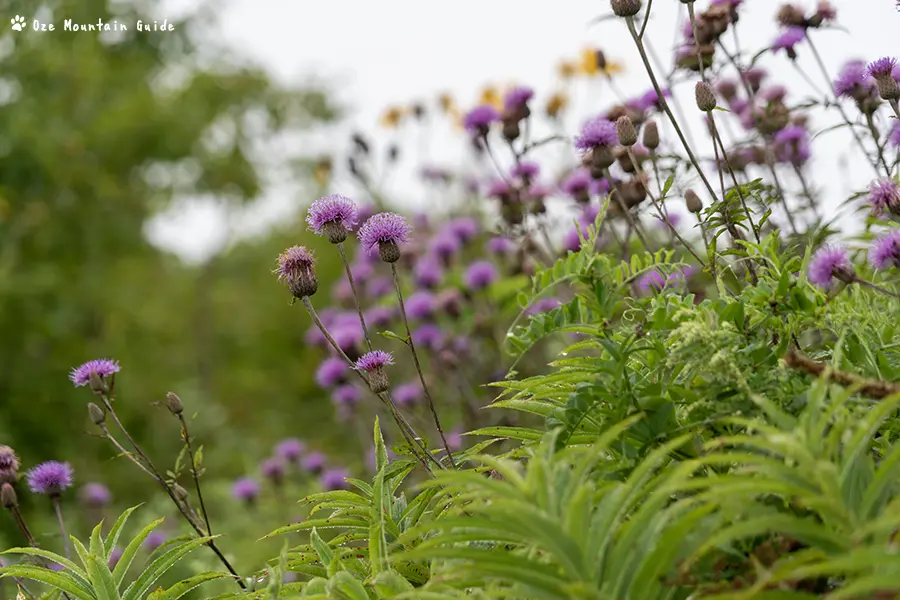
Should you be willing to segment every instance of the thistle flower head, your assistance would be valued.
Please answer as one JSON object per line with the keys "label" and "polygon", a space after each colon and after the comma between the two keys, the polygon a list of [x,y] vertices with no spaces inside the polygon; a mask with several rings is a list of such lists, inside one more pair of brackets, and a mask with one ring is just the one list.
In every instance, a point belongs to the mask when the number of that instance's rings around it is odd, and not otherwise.
{"label": "thistle flower head", "polygon": [[893,126],[888,138],[891,145],[895,147],[900,148],[900,122],[896,122]]}
{"label": "thistle flower head", "polygon": [[366,290],[369,295],[373,298],[379,298],[392,293],[394,289],[393,282],[390,276],[374,278],[367,283]]}
{"label": "thistle flower head", "polygon": [[380,369],[386,366],[394,364],[392,354],[379,350],[375,350],[365,354],[356,361],[356,368],[361,371],[370,373],[377,369]]}
{"label": "thistle flower head", "polygon": [[238,500],[248,503],[254,502],[259,495],[260,491],[260,486],[256,481],[247,477],[236,480],[232,487],[232,495]]}
{"label": "thistle flower head", "polygon": [[853,98],[860,94],[860,89],[865,96],[875,92],[875,85],[868,73],[867,67],[863,60],[852,60],[845,63],[834,82],[835,93],[840,96]]}
{"label": "thistle flower head", "polygon": [[318,234],[326,234],[331,243],[339,243],[344,241],[349,233],[357,224],[358,214],[357,206],[351,199],[339,194],[333,194],[315,201],[309,209],[306,220],[311,230]]}
{"label": "thistle flower head", "polygon": [[296,298],[301,298],[315,294],[318,288],[318,283],[315,271],[315,260],[312,254],[307,248],[300,246],[293,246],[284,251],[278,258],[278,267],[275,271],[278,275],[278,279],[285,282],[292,293]]}
{"label": "thistle flower head", "polygon": [[666,278],[656,270],[648,272],[639,278],[637,282],[637,286],[642,292],[647,293],[653,291],[657,292],[663,289],[666,284]]}
{"label": "thistle flower head", "polygon": [[592,180],[590,173],[587,169],[583,168],[573,170],[563,182],[561,186],[563,192],[575,199],[577,199],[585,194],[589,194]]}
{"label": "thistle flower head", "polygon": [[305,450],[305,445],[300,439],[294,438],[290,438],[280,441],[275,447],[275,455],[288,462],[297,462],[302,456]]}
{"label": "thistle flower head", "polygon": [[343,360],[337,357],[330,357],[323,361],[316,370],[315,379],[319,386],[326,389],[333,387],[344,381],[348,370],[347,365]]}
{"label": "thistle flower head", "polygon": [[610,4],[614,14],[619,17],[627,18],[628,17],[632,17],[638,13],[642,5],[641,0],[610,0]]}
{"label": "thistle flower head", "polygon": [[378,251],[384,262],[395,262],[399,259],[400,253],[399,246],[408,242],[410,238],[411,228],[405,218],[398,214],[389,212],[382,212],[371,217],[359,228],[358,237],[364,249],[371,254]]}
{"label": "thistle flower head", "polygon": [[365,314],[365,319],[368,324],[373,327],[383,327],[388,325],[394,318],[394,312],[391,308],[383,306],[376,306],[367,310]]}
{"label": "thistle flower head", "polygon": [[432,289],[438,286],[442,282],[444,275],[443,267],[440,263],[433,255],[428,254],[418,259],[413,268],[413,278],[416,285],[428,289]]}
{"label": "thistle flower head", "polygon": [[91,373],[94,373],[102,378],[106,378],[120,371],[120,367],[118,361],[104,358],[100,359],[91,360],[73,369],[69,376],[70,379],[76,387],[87,386],[90,382]]}
{"label": "thistle flower head", "polygon": [[882,179],[871,182],[869,187],[867,198],[872,207],[872,213],[876,216],[883,214],[885,210],[894,213],[900,213],[900,186],[894,179]]}
{"label": "thistle flower head", "polygon": [[848,283],[853,275],[853,268],[845,248],[837,246],[823,246],[813,256],[808,268],[808,278],[814,284],[824,289],[830,289],[835,278]]}
{"label": "thistle flower head", "polygon": [[408,317],[412,320],[424,320],[432,316],[436,309],[436,299],[434,295],[427,291],[420,291],[414,293],[407,298],[405,307]]}
{"label": "thistle flower head", "polygon": [[900,229],[892,229],[891,231],[880,237],[875,240],[869,252],[869,261],[873,268],[880,270],[884,270],[890,268],[900,268]]}
{"label": "thistle flower head", "polygon": [[20,466],[20,461],[14,450],[10,447],[5,445],[0,445],[0,483],[15,483],[18,478],[18,470]]}
{"label": "thistle flower head", "polygon": [[361,399],[361,393],[358,387],[350,384],[345,384],[335,389],[332,394],[331,399],[334,404],[340,407],[351,407],[356,405]]}
{"label": "thistle flower head", "polygon": [[509,114],[514,114],[522,109],[534,96],[534,91],[531,87],[520,86],[512,89],[507,93],[504,99],[504,111]]}
{"label": "thistle flower head", "polygon": [[802,41],[806,35],[804,28],[794,26],[787,29],[780,34],[773,42],[771,46],[771,51],[776,52],[783,50],[789,54],[794,53],[794,47]]}
{"label": "thistle flower head", "polygon": [[491,124],[500,120],[500,114],[492,105],[484,104],[473,109],[464,116],[464,126],[466,130],[475,135],[487,135]]}
{"label": "thistle flower head", "polygon": [[513,177],[523,179],[534,179],[540,173],[540,166],[537,162],[531,161],[521,161],[513,166],[510,171],[510,175]]}
{"label": "thistle flower head", "polygon": [[461,243],[465,243],[469,241],[473,238],[478,235],[480,228],[478,221],[472,218],[466,217],[459,217],[448,222],[445,227],[445,231],[456,237]]}
{"label": "thistle flower head", "polygon": [[877,79],[890,77],[891,79],[893,70],[897,65],[897,59],[893,57],[883,57],[871,62],[867,66],[867,74],[871,77]]}
{"label": "thistle flower head", "polygon": [[801,166],[807,162],[811,156],[811,151],[809,139],[806,130],[802,127],[791,125],[777,132],[774,139],[775,145],[775,154],[779,161],[791,163],[796,166]]}
{"label": "thistle flower head", "polygon": [[781,85],[774,85],[764,89],[759,92],[759,97],[767,102],[782,102],[785,98],[787,94],[787,89]]}
{"label": "thistle flower head", "polygon": [[510,185],[504,179],[495,179],[489,183],[486,193],[487,196],[493,198],[501,198],[509,195],[511,191]]}
{"label": "thistle flower head", "polygon": [[433,323],[426,323],[421,325],[413,331],[411,335],[413,342],[416,346],[422,347],[437,352],[442,349],[444,342],[444,335],[439,326]]}
{"label": "thistle flower head", "polygon": [[415,404],[421,400],[423,393],[420,382],[413,381],[396,386],[393,391],[393,397],[397,405],[402,406],[409,406]]}
{"label": "thistle flower head", "polygon": [[103,484],[95,482],[90,482],[82,486],[79,490],[79,499],[86,505],[95,508],[101,508],[108,505],[112,498],[110,490]]}
{"label": "thistle flower head", "polygon": [[490,261],[480,260],[472,263],[465,272],[464,279],[466,286],[474,291],[483,289],[493,283],[497,278],[498,274],[495,266]]}
{"label": "thistle flower head", "polygon": [[535,302],[526,310],[526,314],[532,315],[550,311],[559,307],[562,303],[558,298],[548,297],[539,299]]}
{"label": "thistle flower head", "polygon": [[332,468],[323,472],[320,479],[320,483],[325,491],[333,491],[349,489],[349,485],[346,481],[350,474],[344,469],[338,468]]}
{"label": "thistle flower head", "polygon": [[167,537],[164,533],[157,531],[152,531],[145,539],[143,545],[144,549],[151,552],[162,546],[167,541]]}
{"label": "thistle flower head", "polygon": [[263,461],[260,466],[260,471],[264,477],[278,484],[283,478],[286,472],[286,463],[279,457],[272,457]]}
{"label": "thistle flower head", "polygon": [[613,146],[617,143],[618,139],[615,123],[602,116],[590,120],[585,123],[581,130],[580,135],[575,138],[575,145],[576,149],[585,152],[593,149],[598,146]]}
{"label": "thistle flower head", "polygon": [[52,461],[48,461],[38,465],[26,473],[26,479],[32,492],[45,495],[56,496],[73,485],[74,471],[70,464],[66,462]]}
{"label": "thistle flower head", "polygon": [[516,246],[514,242],[505,236],[496,236],[489,239],[486,244],[486,249],[489,253],[497,255],[507,255],[515,251]]}
{"label": "thistle flower head", "polygon": [[433,238],[429,248],[432,254],[445,261],[449,260],[453,255],[460,251],[462,244],[458,236],[453,234],[445,230]]}
{"label": "thistle flower head", "polygon": [[320,452],[311,452],[306,455],[303,460],[303,468],[308,472],[314,474],[320,473],[324,467],[326,460],[325,455]]}

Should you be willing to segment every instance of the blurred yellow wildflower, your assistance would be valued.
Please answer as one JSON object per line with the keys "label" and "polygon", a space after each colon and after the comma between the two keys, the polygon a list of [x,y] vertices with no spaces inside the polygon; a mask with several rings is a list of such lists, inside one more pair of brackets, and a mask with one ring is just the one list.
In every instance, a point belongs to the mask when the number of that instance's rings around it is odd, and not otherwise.
{"label": "blurred yellow wildflower", "polygon": [[486,86],[482,91],[479,100],[479,105],[491,105],[499,111],[502,111],[503,107],[503,100],[499,91],[495,86]]}
{"label": "blurred yellow wildflower", "polygon": [[551,118],[557,118],[562,110],[567,106],[569,101],[568,97],[564,92],[558,91],[553,94],[548,100],[545,109],[547,115]]}
{"label": "blurred yellow wildflower", "polygon": [[557,68],[558,75],[563,79],[567,80],[573,78],[577,73],[579,69],[579,65],[571,61],[561,61]]}
{"label": "blurred yellow wildflower", "polygon": [[451,113],[455,108],[455,101],[453,97],[450,93],[442,93],[438,98],[439,103],[441,110],[445,113]]}
{"label": "blurred yellow wildflower", "polygon": [[404,109],[396,106],[392,106],[385,109],[380,118],[381,125],[388,128],[396,128],[401,122],[404,115]]}
{"label": "blurred yellow wildflower", "polygon": [[602,74],[609,76],[623,72],[624,68],[623,64],[617,61],[611,60],[605,57],[601,50],[588,48],[583,50],[581,54],[578,66],[579,73],[590,77]]}
{"label": "blurred yellow wildflower", "polygon": [[332,173],[332,159],[328,155],[318,158],[313,169],[313,177],[316,183],[321,187],[326,186],[330,181]]}

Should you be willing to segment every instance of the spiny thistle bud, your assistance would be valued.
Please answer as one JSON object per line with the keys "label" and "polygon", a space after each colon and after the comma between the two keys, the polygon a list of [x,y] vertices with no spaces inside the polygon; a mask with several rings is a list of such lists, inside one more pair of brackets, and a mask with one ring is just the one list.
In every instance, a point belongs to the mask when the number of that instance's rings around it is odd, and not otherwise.
{"label": "spiny thistle bud", "polygon": [[357,360],[355,366],[358,371],[365,372],[368,376],[369,385],[373,393],[377,394],[387,391],[389,387],[387,375],[383,367],[393,364],[393,359],[391,354],[380,350],[375,350],[365,354]]}
{"label": "spiny thistle bud", "polygon": [[696,82],[695,89],[695,98],[697,106],[702,112],[709,112],[715,109],[717,104],[714,92],[709,84],[704,81]]}
{"label": "spiny thistle bud", "polygon": [[376,248],[383,262],[392,263],[396,262],[401,257],[400,245],[409,242],[409,235],[412,229],[404,217],[395,213],[383,212],[370,217],[360,228],[357,235],[364,249],[371,254]]}
{"label": "spiny thistle bud", "polygon": [[278,275],[278,279],[286,282],[289,289],[295,297],[301,298],[315,294],[318,288],[318,283],[315,271],[315,261],[311,252],[303,246],[294,246],[284,251],[278,258],[279,267],[275,271]]}
{"label": "spiny thistle bud", "polygon": [[178,395],[173,392],[167,392],[165,400],[165,404],[168,409],[172,414],[177,416],[182,414],[184,409],[183,404],[181,400]]}
{"label": "spiny thistle bud", "polygon": [[186,489],[176,482],[172,484],[173,493],[175,497],[178,501],[182,503],[186,503],[189,498],[189,494]]}
{"label": "spiny thistle bud", "polygon": [[615,161],[615,156],[610,146],[603,145],[595,147],[592,152],[592,166],[596,167],[601,170],[609,168]]}
{"label": "spiny thistle bud", "polygon": [[807,23],[806,18],[802,9],[794,5],[788,4],[784,4],[778,11],[776,15],[776,19],[778,23],[785,27],[805,27]]}
{"label": "spiny thistle bud", "polygon": [[11,447],[4,445],[0,445],[0,483],[15,483],[18,479],[18,471],[20,464],[19,460],[15,452]]}
{"label": "spiny thistle bud", "polygon": [[641,0],[611,0],[610,4],[614,14],[619,17],[627,18],[628,17],[632,17],[640,11],[641,5]]}
{"label": "spiny thistle bud", "polygon": [[18,506],[17,496],[14,487],[9,483],[3,483],[0,489],[0,502],[2,502],[3,507],[9,510],[17,508]]}
{"label": "spiny thistle bud", "polygon": [[502,136],[508,141],[515,141],[520,135],[520,128],[518,120],[510,119],[504,119],[502,126]]}
{"label": "spiny thistle bud", "polygon": [[695,214],[699,213],[703,209],[703,204],[698,195],[692,190],[690,189],[685,192],[685,200],[688,211]]}
{"label": "spiny thistle bud", "polygon": [[631,119],[627,116],[623,115],[617,119],[616,126],[619,143],[624,146],[633,146],[637,141],[637,133],[634,125]]}
{"label": "spiny thistle bud", "polygon": [[870,63],[867,68],[867,72],[875,81],[881,98],[885,100],[895,100],[900,99],[900,85],[893,76],[893,71],[897,65],[897,61],[892,57],[883,57]]}
{"label": "spiny thistle bud", "polygon": [[656,121],[648,121],[644,126],[642,143],[647,149],[654,150],[659,147],[660,141],[658,127]]}
{"label": "spiny thistle bud", "polygon": [[101,407],[91,401],[88,405],[88,412],[92,422],[98,425],[105,423],[105,412]]}

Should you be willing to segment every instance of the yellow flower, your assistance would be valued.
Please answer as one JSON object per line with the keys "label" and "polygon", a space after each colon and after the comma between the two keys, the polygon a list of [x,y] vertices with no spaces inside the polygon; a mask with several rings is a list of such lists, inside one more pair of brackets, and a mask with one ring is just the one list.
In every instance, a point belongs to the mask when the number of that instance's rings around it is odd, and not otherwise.
{"label": "yellow flower", "polygon": [[567,95],[562,92],[556,92],[548,99],[545,110],[547,114],[550,118],[557,118],[559,114],[568,104],[569,100]]}
{"label": "yellow flower", "polygon": [[579,73],[588,76],[592,76],[597,75],[600,71],[597,59],[597,51],[594,49],[584,49],[581,53],[580,60],[578,66]]}
{"label": "yellow flower", "polygon": [[561,61],[557,68],[558,75],[562,78],[566,80],[570,79],[576,75],[579,69],[579,65],[578,65],[573,62],[569,61]]}
{"label": "yellow flower", "polygon": [[317,160],[313,170],[313,177],[316,183],[321,187],[326,186],[330,180],[332,172],[332,162],[331,158],[327,156],[323,156]]}
{"label": "yellow flower", "polygon": [[441,109],[444,113],[449,113],[454,110],[455,106],[455,101],[453,97],[450,93],[442,93],[438,98]]}
{"label": "yellow flower", "polygon": [[388,107],[382,114],[380,118],[381,125],[388,128],[396,128],[400,123],[404,115],[404,110],[400,107],[392,106],[394,107]]}
{"label": "yellow flower", "polygon": [[499,111],[502,111],[503,107],[503,100],[497,88],[493,86],[487,86],[482,90],[479,102],[480,105],[491,105]]}
{"label": "yellow flower", "polygon": [[624,64],[618,61],[612,60],[607,59],[607,63],[604,71],[606,75],[610,76],[622,73],[626,70],[625,69]]}

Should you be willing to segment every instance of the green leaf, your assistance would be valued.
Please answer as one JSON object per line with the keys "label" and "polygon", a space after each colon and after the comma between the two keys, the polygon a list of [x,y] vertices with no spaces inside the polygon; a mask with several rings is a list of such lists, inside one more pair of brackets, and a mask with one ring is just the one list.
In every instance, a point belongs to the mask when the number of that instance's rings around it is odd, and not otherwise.
{"label": "green leaf", "polygon": [[108,556],[116,546],[122,530],[132,513],[142,505],[137,505],[124,511],[115,522],[106,538],[104,546],[106,555]]}
{"label": "green leaf", "polygon": [[310,537],[311,543],[322,565],[326,566],[330,565],[334,557],[334,553],[330,547],[321,539],[315,527],[313,527]]}
{"label": "green leaf", "polygon": [[336,598],[343,600],[370,600],[367,593],[361,582],[345,571],[337,572],[328,582],[327,592],[331,594]]}
{"label": "green leaf", "polygon": [[387,495],[384,483],[384,473],[386,465],[384,463],[376,474],[373,486],[373,497],[370,512],[369,545],[369,555],[371,574],[376,575],[387,568],[387,544],[385,536],[386,530],[386,511],[391,499]]}
{"label": "green leaf", "polygon": [[151,593],[147,600],[177,600],[186,594],[203,584],[212,581],[230,577],[228,574],[216,572],[205,572],[181,581],[164,590],[160,589]]}
{"label": "green leaf", "polygon": [[411,592],[415,589],[411,583],[395,571],[391,570],[381,571],[373,580],[372,584],[378,598],[383,599],[392,598],[397,595],[406,592]]}
{"label": "green leaf", "polygon": [[26,565],[16,565],[8,567],[0,568],[0,578],[9,577],[15,577],[32,580],[52,587],[80,600],[96,600],[90,588],[85,587],[72,576],[64,572],[56,572],[46,568]]}
{"label": "green leaf", "polygon": [[123,600],[138,600],[146,594],[157,580],[189,553],[199,547],[206,544],[217,536],[196,538],[176,545],[171,548],[154,560],[126,590],[123,596]]}
{"label": "green leaf", "polygon": [[137,553],[140,549],[143,543],[152,531],[165,520],[161,518],[144,527],[133,540],[132,539],[123,551],[122,555],[115,566],[113,573],[113,578],[117,586],[121,586],[128,571]]}
{"label": "green leaf", "polygon": [[116,585],[109,568],[105,557],[94,555],[92,552],[88,557],[88,562],[86,569],[94,591],[98,600],[120,600],[120,596]]}
{"label": "green leaf", "polygon": [[80,579],[85,586],[89,586],[87,573],[76,564],[68,559],[58,554],[38,548],[30,547],[15,547],[1,553],[4,554],[18,554],[41,557],[49,561],[63,566],[73,575]]}
{"label": "green leaf", "polygon": [[666,197],[671,188],[674,183],[675,179],[674,174],[668,177],[665,182],[662,190],[661,199]]}

